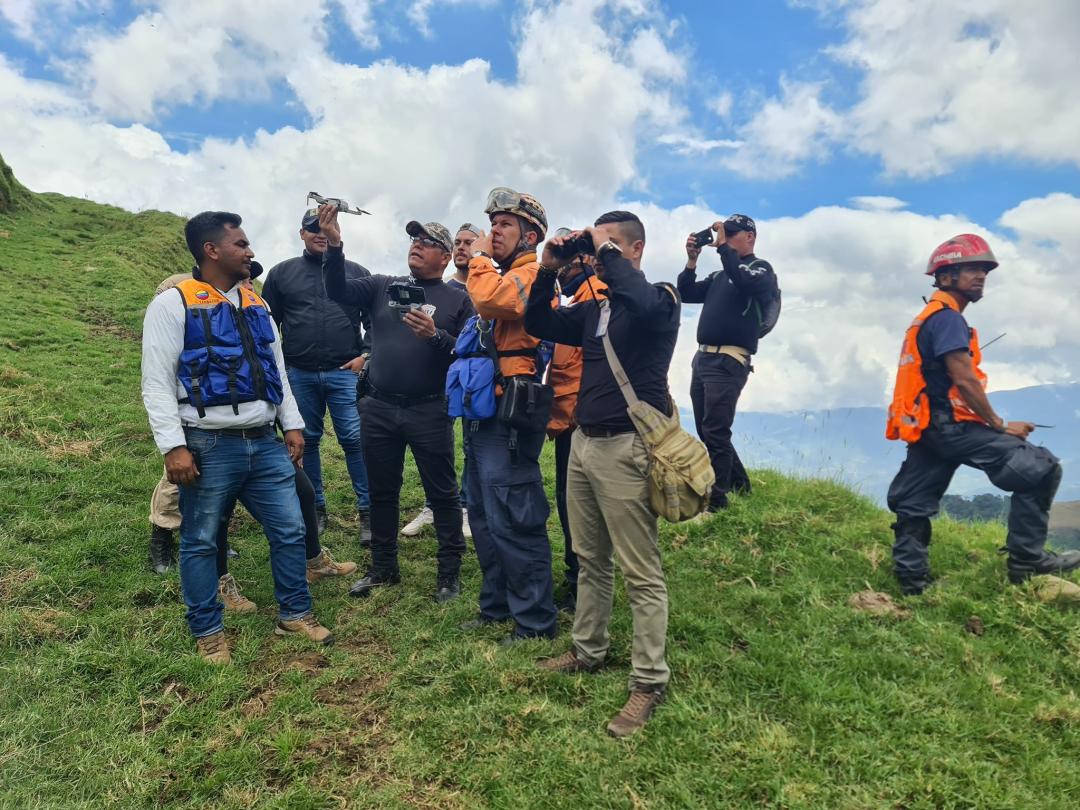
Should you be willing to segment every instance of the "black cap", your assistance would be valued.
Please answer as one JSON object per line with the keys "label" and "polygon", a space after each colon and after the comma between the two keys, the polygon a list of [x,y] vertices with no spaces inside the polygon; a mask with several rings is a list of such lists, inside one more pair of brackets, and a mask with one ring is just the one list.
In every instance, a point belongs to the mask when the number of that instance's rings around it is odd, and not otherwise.
{"label": "black cap", "polygon": [[756,234],[756,225],[753,219],[746,215],[742,214],[735,214],[728,217],[724,222],[724,229],[726,233],[733,234],[742,231],[748,231]]}

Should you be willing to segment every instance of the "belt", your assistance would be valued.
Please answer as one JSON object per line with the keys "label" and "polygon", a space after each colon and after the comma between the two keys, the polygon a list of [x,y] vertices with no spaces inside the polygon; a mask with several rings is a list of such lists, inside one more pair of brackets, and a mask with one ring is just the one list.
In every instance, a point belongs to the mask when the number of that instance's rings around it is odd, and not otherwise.
{"label": "belt", "polygon": [[586,436],[592,438],[610,438],[636,432],[632,428],[628,430],[609,430],[583,425],[579,425],[578,430]]}
{"label": "belt", "polygon": [[414,396],[398,395],[378,390],[369,384],[368,395],[378,400],[401,407],[408,407],[444,399],[445,395],[441,393],[437,394]]}
{"label": "belt", "polygon": [[185,430],[198,430],[203,432],[225,437],[231,437],[249,439],[255,439],[275,436],[275,431],[273,423],[269,423],[258,427],[242,428],[230,428],[214,429],[200,428],[192,426],[185,426]]}
{"label": "belt", "polygon": [[750,352],[746,349],[742,347],[733,345],[722,345],[716,346],[704,344],[699,344],[698,351],[709,354],[724,354],[734,358],[745,365],[748,365],[750,360]]}

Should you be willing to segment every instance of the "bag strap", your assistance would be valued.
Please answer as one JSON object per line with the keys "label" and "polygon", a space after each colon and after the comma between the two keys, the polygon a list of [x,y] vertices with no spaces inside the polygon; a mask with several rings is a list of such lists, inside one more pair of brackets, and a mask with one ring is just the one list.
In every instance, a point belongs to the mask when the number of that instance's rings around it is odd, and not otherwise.
{"label": "bag strap", "polygon": [[[639,401],[626,373],[613,348],[608,332],[606,330],[602,336],[602,341],[607,361],[615,379],[629,407],[636,405]],[[610,305],[606,298],[599,303],[601,313]]]}
{"label": "bag strap", "polygon": [[499,353],[495,344],[494,330],[495,324],[494,320],[488,321],[488,327],[486,330],[479,325],[485,321],[478,320],[479,339],[481,344],[492,361],[494,366],[494,378],[497,383],[505,389],[505,381],[500,369]]}

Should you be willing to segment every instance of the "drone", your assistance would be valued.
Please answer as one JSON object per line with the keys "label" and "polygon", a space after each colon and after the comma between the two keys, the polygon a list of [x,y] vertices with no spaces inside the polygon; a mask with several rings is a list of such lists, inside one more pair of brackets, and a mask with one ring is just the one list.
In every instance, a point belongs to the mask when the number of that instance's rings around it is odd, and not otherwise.
{"label": "drone", "polygon": [[357,215],[371,215],[370,212],[356,207],[350,207],[349,203],[341,198],[331,197],[325,197],[314,191],[308,193],[307,198],[308,203],[313,201],[316,205],[334,204],[339,212]]}

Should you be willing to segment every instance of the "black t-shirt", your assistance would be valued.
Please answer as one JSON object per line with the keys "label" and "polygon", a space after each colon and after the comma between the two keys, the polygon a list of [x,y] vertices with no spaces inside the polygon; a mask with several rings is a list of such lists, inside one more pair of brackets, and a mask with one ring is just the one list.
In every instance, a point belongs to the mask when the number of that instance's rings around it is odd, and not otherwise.
{"label": "black t-shirt", "polygon": [[[328,247],[324,255],[323,271],[327,292],[335,300],[361,307],[371,313],[371,351],[369,381],[376,390],[397,396],[426,396],[444,393],[447,374],[457,336],[474,310],[466,293],[447,284],[441,278],[422,280],[410,276],[396,277],[378,275],[358,279],[345,277],[343,248]],[[389,304],[388,285],[394,281],[408,281],[424,288],[426,303],[436,306],[433,318],[436,326],[436,335],[428,340],[417,337],[410,328],[399,320]]]}
{"label": "black t-shirt", "polygon": [[948,392],[953,383],[947,372],[944,360],[946,354],[959,350],[969,351],[971,331],[963,316],[953,309],[945,308],[930,316],[919,329],[917,343],[922,360],[922,371],[926,384],[932,412],[946,415],[951,418],[952,408],[948,400]]}
{"label": "black t-shirt", "polygon": [[[673,412],[667,377],[680,325],[680,304],[670,285],[652,284],[623,257],[614,252],[607,252],[603,259],[603,279],[608,286],[607,294],[610,307],[607,329],[612,345],[638,397],[667,415]],[[627,413],[627,404],[607,361],[602,339],[596,335],[601,311],[597,301],[589,300],[556,309],[551,308],[556,278],[555,273],[541,271],[531,288],[524,322],[527,333],[542,340],[583,347],[583,367],[575,418],[578,425],[612,431],[633,431],[634,426]]]}
{"label": "black t-shirt", "polygon": [[708,345],[740,345],[752,354],[756,353],[760,326],[757,311],[753,304],[754,297],[776,289],[777,279],[773,270],[760,266],[748,267],[757,258],[752,254],[740,257],[734,249],[725,244],[718,249],[723,269],[710,274],[704,279],[698,282],[695,270],[684,269],[677,278],[678,292],[685,303],[703,303],[697,330],[697,343]]}

